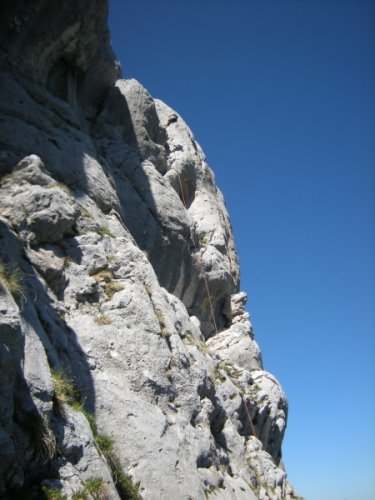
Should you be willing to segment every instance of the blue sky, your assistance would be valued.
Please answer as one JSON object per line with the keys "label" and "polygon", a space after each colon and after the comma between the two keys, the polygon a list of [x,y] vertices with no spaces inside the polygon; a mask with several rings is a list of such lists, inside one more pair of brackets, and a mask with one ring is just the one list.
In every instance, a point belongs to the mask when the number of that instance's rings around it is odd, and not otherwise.
{"label": "blue sky", "polygon": [[241,264],[241,288],[249,294],[248,306],[265,365],[282,383],[290,403],[289,423],[284,443],[284,459],[291,483],[306,500],[375,500],[375,98],[375,1],[292,0],[111,0],[110,24],[113,47],[122,64],[124,76],[137,78],[153,96],[164,100],[184,117],[205,152],[226,200],[233,225]]}

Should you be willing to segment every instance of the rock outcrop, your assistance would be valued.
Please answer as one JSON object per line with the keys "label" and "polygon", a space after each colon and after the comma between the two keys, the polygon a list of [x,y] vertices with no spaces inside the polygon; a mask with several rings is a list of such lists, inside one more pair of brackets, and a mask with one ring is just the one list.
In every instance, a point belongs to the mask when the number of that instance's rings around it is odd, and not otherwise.
{"label": "rock outcrop", "polygon": [[287,418],[287,400],[277,380],[263,369],[260,353],[245,309],[246,294],[239,291],[239,267],[231,227],[224,201],[203,153],[183,119],[163,102],[154,99],[138,81],[123,79],[108,41],[106,0],[80,0],[73,2],[15,0],[12,4],[3,1],[0,22],[1,107],[0,132],[0,497],[19,498],[90,498],[203,499],[208,496],[224,499],[266,499],[297,498],[281,465],[281,445]]}

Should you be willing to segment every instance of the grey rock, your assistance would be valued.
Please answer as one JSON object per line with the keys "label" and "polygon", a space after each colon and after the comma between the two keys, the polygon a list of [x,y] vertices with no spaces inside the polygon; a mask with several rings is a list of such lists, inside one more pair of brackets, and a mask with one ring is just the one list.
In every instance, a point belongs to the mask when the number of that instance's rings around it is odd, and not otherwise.
{"label": "grey rock", "polygon": [[134,149],[141,159],[148,160],[153,163],[161,174],[166,173],[166,152],[165,148],[166,136],[165,130],[160,124],[153,99],[144,87],[135,79],[118,80],[115,85],[108,93],[104,109],[96,123],[95,133],[101,137],[108,135],[112,138],[118,138]]}
{"label": "grey rock", "polygon": [[[100,453],[96,444],[89,425],[83,414],[79,411],[73,411],[69,408],[65,408],[64,413],[64,427],[59,426],[59,430],[56,434],[59,449],[64,458],[56,463],[57,474],[61,487],[61,492],[69,498],[76,494],[84,489],[85,482],[94,478],[101,478],[106,487],[106,498],[111,499],[116,499],[120,498],[117,492],[111,476],[109,467],[104,457]],[[63,429],[63,433],[59,432]]]}
{"label": "grey rock", "polygon": [[13,441],[8,433],[4,429],[0,427],[0,487],[0,491],[3,492],[5,491],[4,477],[9,473],[16,458],[16,452],[15,447]]}
{"label": "grey rock", "polygon": [[53,290],[58,297],[66,286],[66,283],[64,271],[67,264],[66,257],[60,247],[55,245],[45,244],[34,249],[29,247],[27,254],[30,261],[36,270],[44,279],[52,291]]}
{"label": "grey rock", "polygon": [[54,183],[54,180],[49,176],[47,171],[41,159],[36,155],[31,155],[21,160],[15,167],[13,171],[13,180],[18,184],[24,184],[25,182],[33,185],[37,185],[47,187]]}
{"label": "grey rock", "polygon": [[13,434],[14,397],[18,373],[21,363],[22,358],[24,337],[22,333],[20,322],[17,312],[17,307],[12,296],[7,291],[3,282],[0,282],[0,309],[1,313],[0,318],[0,405],[1,409],[0,420],[0,495],[6,490],[6,484],[12,476],[19,474],[19,469],[14,466],[17,456],[16,445]]}
{"label": "grey rock", "polygon": [[[207,289],[202,274],[205,274],[213,307],[216,326],[221,330],[224,326],[222,304],[226,297],[236,292],[239,285],[239,267],[229,218],[222,195],[216,185],[213,173],[207,165],[205,157],[200,147],[196,142],[191,131],[181,117],[161,101],[156,100],[156,107],[161,123],[166,127],[168,151],[168,170],[166,177],[179,195],[188,212],[191,243],[194,249],[192,263],[193,270],[186,269],[180,275],[174,293],[181,298],[191,313],[199,318],[206,338],[214,332],[211,307],[207,297]],[[185,282],[187,276],[195,276]],[[177,118],[171,122],[171,115]]]}
{"label": "grey rock", "polygon": [[31,326],[24,321],[22,328],[25,333],[25,351],[27,354],[24,359],[23,368],[23,374],[27,383],[32,399],[32,403],[40,415],[44,415],[47,420],[50,420],[52,409],[53,386],[50,369],[45,351],[42,343],[35,331]]}
{"label": "grey rock", "polygon": [[[29,241],[34,244],[59,241],[64,234],[70,231],[78,215],[77,208],[73,205],[66,187],[59,184],[45,174],[45,169],[40,159],[35,155],[25,159],[16,166],[16,173],[14,182],[10,183],[5,195],[0,202],[0,208],[4,217],[9,219],[13,227],[22,232]],[[42,181],[42,186],[37,184],[38,179]],[[46,184],[49,178],[51,183]],[[22,175],[25,169],[25,176]]]}
{"label": "grey rock", "polygon": [[[137,80],[119,80],[119,68],[110,48],[106,23],[106,0],[84,1],[59,6],[59,16],[55,16],[57,1],[40,0],[29,6],[18,0],[6,7],[0,20],[1,111],[0,130],[0,256],[2,267],[0,288],[0,495],[44,485],[57,488],[69,499],[84,488],[88,480],[101,477],[109,498],[118,498],[109,465],[96,444],[98,433],[113,439],[113,449],[124,472],[139,483],[142,498],[235,498],[290,499],[295,495],[282,467],[281,446],[287,420],[287,400],[276,378],[263,370],[261,357],[245,307],[246,294],[239,291],[239,266],[230,222],[223,198],[203,153],[183,119],[163,102],[154,99]],[[75,385],[75,405],[56,393],[56,372]],[[88,420],[98,428],[92,433]]]}
{"label": "grey rock", "polygon": [[240,321],[245,323],[249,318],[249,314],[244,310],[247,300],[247,295],[243,292],[239,292],[241,293],[234,294],[228,297],[225,303],[223,311],[224,314],[228,319],[231,323],[236,323]]}
{"label": "grey rock", "polygon": [[26,5],[20,0],[16,0],[11,7],[4,8],[1,20],[1,44],[0,61],[3,67],[13,73],[26,73],[27,77],[35,80],[42,84],[56,97],[67,101],[76,112],[80,107],[88,117],[96,112],[108,89],[120,75],[119,65],[110,49],[107,23],[108,5],[105,0],[88,1],[84,0],[74,6],[74,14],[70,5],[62,5],[57,0],[53,0],[46,4],[43,0],[39,0],[31,5]]}
{"label": "grey rock", "polygon": [[250,325],[242,322],[240,323],[234,323],[229,329],[225,330],[210,338],[207,342],[211,352],[216,355],[218,359],[238,366],[250,370],[256,370],[262,367],[261,357],[259,348],[256,342],[252,339]]}
{"label": "grey rock", "polygon": [[252,382],[250,391],[252,403],[256,408],[256,421],[257,435],[262,442],[265,449],[271,456],[275,464],[278,465],[281,459],[281,445],[286,426],[288,411],[288,402],[284,393],[278,381],[270,373],[260,370],[256,370],[251,373]]}

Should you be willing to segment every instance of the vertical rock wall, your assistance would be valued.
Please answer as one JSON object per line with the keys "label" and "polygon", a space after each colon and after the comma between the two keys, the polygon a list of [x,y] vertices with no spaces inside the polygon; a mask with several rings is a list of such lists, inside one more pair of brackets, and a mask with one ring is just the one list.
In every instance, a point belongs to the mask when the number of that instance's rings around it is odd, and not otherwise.
{"label": "vertical rock wall", "polygon": [[224,201],[202,151],[182,118],[165,104],[152,98],[137,80],[120,80],[119,66],[110,49],[106,22],[107,4],[104,0],[65,2],[39,0],[28,5],[21,1],[1,3],[0,160],[0,404],[0,494],[8,499],[26,492],[35,499],[57,490],[68,499],[80,494],[90,498],[93,486],[99,498],[200,499],[208,495],[218,498],[296,498],[281,465],[281,444],[287,419],[287,400],[275,377],[263,371],[260,353],[245,308],[246,294],[239,291],[239,268],[231,227]]}

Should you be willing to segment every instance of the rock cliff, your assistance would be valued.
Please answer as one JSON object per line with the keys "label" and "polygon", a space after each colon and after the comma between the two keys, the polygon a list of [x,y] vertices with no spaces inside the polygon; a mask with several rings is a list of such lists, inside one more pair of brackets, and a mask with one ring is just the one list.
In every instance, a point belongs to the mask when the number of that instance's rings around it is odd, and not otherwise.
{"label": "rock cliff", "polygon": [[0,161],[0,496],[7,498],[55,498],[234,499],[296,499],[281,463],[281,445],[287,418],[287,401],[278,381],[263,369],[260,355],[245,308],[246,294],[239,291],[239,266],[228,214],[221,194],[202,151],[184,120],[164,103],[153,98],[138,81],[124,79],[110,47],[106,20],[108,7],[106,0],[82,0],[61,2],[54,0],[0,2],[1,78]]}

